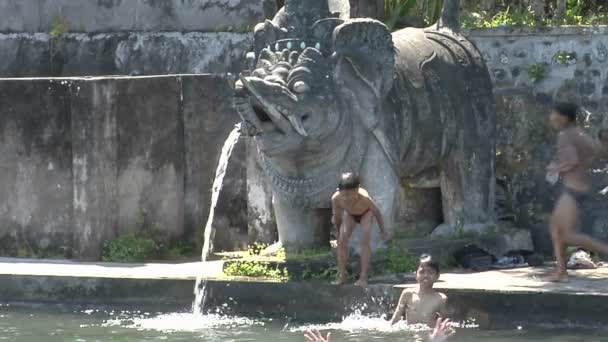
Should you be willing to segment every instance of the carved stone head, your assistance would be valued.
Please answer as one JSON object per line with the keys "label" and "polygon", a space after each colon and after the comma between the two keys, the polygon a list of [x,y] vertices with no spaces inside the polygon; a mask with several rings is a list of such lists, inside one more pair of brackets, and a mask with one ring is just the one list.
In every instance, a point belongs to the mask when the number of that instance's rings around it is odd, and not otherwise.
{"label": "carved stone head", "polygon": [[[316,183],[309,190],[319,196],[326,196],[326,192],[333,190],[340,174],[345,171],[357,171],[364,151],[360,149],[348,149],[356,139],[362,140],[363,136],[353,137],[354,131],[371,130],[376,125],[382,101],[392,86],[394,74],[394,47],[390,33],[383,23],[370,19],[342,20],[331,16],[326,0],[288,0],[273,22],[267,21],[256,26],[254,34],[254,50],[251,55],[253,70],[242,72],[236,85],[235,105],[243,119],[248,124],[250,134],[254,135],[261,153],[287,181],[287,188],[302,183]],[[319,177],[329,179],[325,182],[313,181]],[[284,192],[298,191],[290,188]],[[340,163],[340,168],[331,163]],[[327,188],[320,192],[319,187]]]}

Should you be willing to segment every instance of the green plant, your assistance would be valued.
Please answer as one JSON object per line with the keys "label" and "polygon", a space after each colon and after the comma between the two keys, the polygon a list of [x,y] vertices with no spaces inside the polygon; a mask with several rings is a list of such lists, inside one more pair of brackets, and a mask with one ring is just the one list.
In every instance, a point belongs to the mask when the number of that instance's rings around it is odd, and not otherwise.
{"label": "green plant", "polygon": [[512,11],[511,7],[507,7],[506,10],[498,12],[488,20],[482,21],[481,26],[484,27],[516,26],[536,26],[540,23],[537,17],[535,16],[533,11],[529,8],[522,10],[518,10]]}
{"label": "green plant", "polygon": [[558,64],[563,65],[572,63],[576,61],[576,53],[573,53],[565,51],[559,51],[553,56],[553,60],[555,64]]}
{"label": "green plant", "polygon": [[259,256],[268,246],[267,244],[259,243],[256,242],[255,244],[249,245],[247,251],[250,256]]}
{"label": "green plant", "polygon": [[424,0],[420,1],[414,0],[385,0],[384,4],[385,12],[385,23],[390,30],[393,30],[401,19],[405,17],[420,17],[426,26],[434,23],[439,19],[441,12],[443,0]]}
{"label": "green plant", "polygon": [[384,4],[385,4],[385,16],[386,20],[385,23],[390,30],[393,30],[400,19],[408,14],[414,8],[416,4],[416,0],[386,0]]}
{"label": "green plant", "polygon": [[168,248],[162,251],[162,259],[178,259],[185,256],[191,256],[195,254],[195,247],[192,243],[182,242],[181,241]]}
{"label": "green plant", "polygon": [[62,18],[58,16],[55,16],[52,21],[51,25],[51,29],[49,33],[52,39],[53,38],[57,38],[66,33],[69,32],[69,27],[66,21]]}
{"label": "green plant", "polygon": [[[497,0],[494,7],[496,10],[490,12],[479,6],[468,6],[461,11],[461,22],[464,27],[472,28],[479,27],[495,27],[504,26],[519,27],[523,26],[536,27],[549,25],[553,26],[566,25],[599,25],[608,24],[608,11],[601,3],[587,0],[567,0],[565,8],[563,10],[556,8],[554,1],[545,0],[546,8],[550,10],[545,13],[534,13],[530,6],[528,1],[512,1],[506,2]],[[510,5],[504,7],[505,2]]]}
{"label": "green plant", "polygon": [[543,80],[546,76],[546,70],[543,64],[535,64],[530,66],[527,70],[529,78],[533,81],[531,82],[537,83]]}
{"label": "green plant", "polygon": [[386,259],[386,270],[390,273],[407,273],[412,272],[417,268],[418,261],[406,248],[399,244],[397,240],[393,240],[387,246],[386,250],[380,252]]}
{"label": "green plant", "polygon": [[329,248],[324,248],[315,248],[300,250],[295,252],[291,252],[286,255],[286,259],[293,260],[300,260],[320,258],[328,256],[329,252]]}
{"label": "green plant", "polygon": [[441,271],[444,272],[448,270],[457,266],[458,264],[457,260],[455,258],[452,254],[447,254],[443,255],[440,255],[439,260],[438,260]]}
{"label": "green plant", "polygon": [[310,280],[333,280],[337,278],[338,274],[338,266],[334,263],[323,269],[317,271],[313,271],[309,265],[304,267],[300,276],[301,279]]}
{"label": "green plant", "polygon": [[154,258],[159,256],[159,250],[163,247],[149,236],[145,234],[126,233],[111,241],[104,244],[102,252],[102,260],[110,262],[139,262]]}
{"label": "green plant", "polygon": [[237,276],[261,278],[267,278],[282,281],[286,281],[290,278],[287,269],[281,268],[277,265],[272,265],[268,262],[258,261],[235,261],[227,264],[227,265],[224,269],[224,274],[231,276]]}

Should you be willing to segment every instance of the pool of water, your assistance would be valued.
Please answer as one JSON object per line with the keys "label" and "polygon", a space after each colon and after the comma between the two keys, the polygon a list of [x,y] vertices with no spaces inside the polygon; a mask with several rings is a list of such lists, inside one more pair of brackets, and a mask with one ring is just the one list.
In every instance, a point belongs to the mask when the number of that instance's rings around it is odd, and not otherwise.
{"label": "pool of water", "polygon": [[[161,314],[142,312],[108,312],[92,310],[72,312],[24,309],[3,305],[0,309],[0,340],[21,342],[58,341],[95,342],[100,341],[200,341],[214,342],[239,341],[303,341],[302,332],[311,327],[317,327],[325,331],[332,331],[332,342],[349,341],[355,342],[366,341],[391,342],[396,341],[423,341],[427,333],[416,327],[410,327],[404,324],[394,328],[389,327],[384,319],[364,317],[354,315],[346,318],[341,322],[316,325],[268,319],[253,319],[215,315],[197,316],[189,313]],[[458,329],[456,335],[451,341],[483,342],[550,341],[562,342],[571,341],[608,341],[608,329],[600,327],[538,327],[514,326],[510,329],[487,331],[480,330],[469,325]]]}

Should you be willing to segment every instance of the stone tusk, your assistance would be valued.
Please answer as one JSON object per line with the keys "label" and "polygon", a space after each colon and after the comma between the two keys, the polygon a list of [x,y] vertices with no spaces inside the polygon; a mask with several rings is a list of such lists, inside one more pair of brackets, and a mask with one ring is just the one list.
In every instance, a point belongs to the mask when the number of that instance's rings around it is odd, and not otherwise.
{"label": "stone tusk", "polygon": [[288,116],[288,118],[296,132],[303,136],[308,136],[308,134],[305,129],[303,125],[301,120],[295,116],[291,115],[292,116]]}

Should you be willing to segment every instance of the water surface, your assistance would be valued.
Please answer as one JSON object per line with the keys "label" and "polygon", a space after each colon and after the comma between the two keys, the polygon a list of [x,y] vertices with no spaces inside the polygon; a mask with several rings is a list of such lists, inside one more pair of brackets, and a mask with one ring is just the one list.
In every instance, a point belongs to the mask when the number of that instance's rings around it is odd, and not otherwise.
{"label": "water surface", "polygon": [[[92,342],[111,341],[203,341],[207,342],[242,341],[274,341],[303,342],[302,331],[313,326],[309,324],[268,319],[254,319],[213,315],[200,316],[189,313],[163,314],[140,312],[106,312],[90,310],[79,312],[64,312],[44,310],[21,309],[7,306],[0,306],[0,340],[21,342],[60,341]],[[601,327],[530,327],[513,325],[512,329],[485,331],[470,327],[458,329],[457,334],[451,341],[458,342],[495,342],[550,341],[560,342],[573,341],[608,341],[608,330]],[[409,327],[404,324],[395,328],[390,328],[384,319],[363,317],[354,315],[341,322],[321,325],[313,325],[327,331],[332,331],[333,342],[348,341],[356,342],[369,341],[385,342],[408,341],[423,341],[427,333],[416,327]]]}

